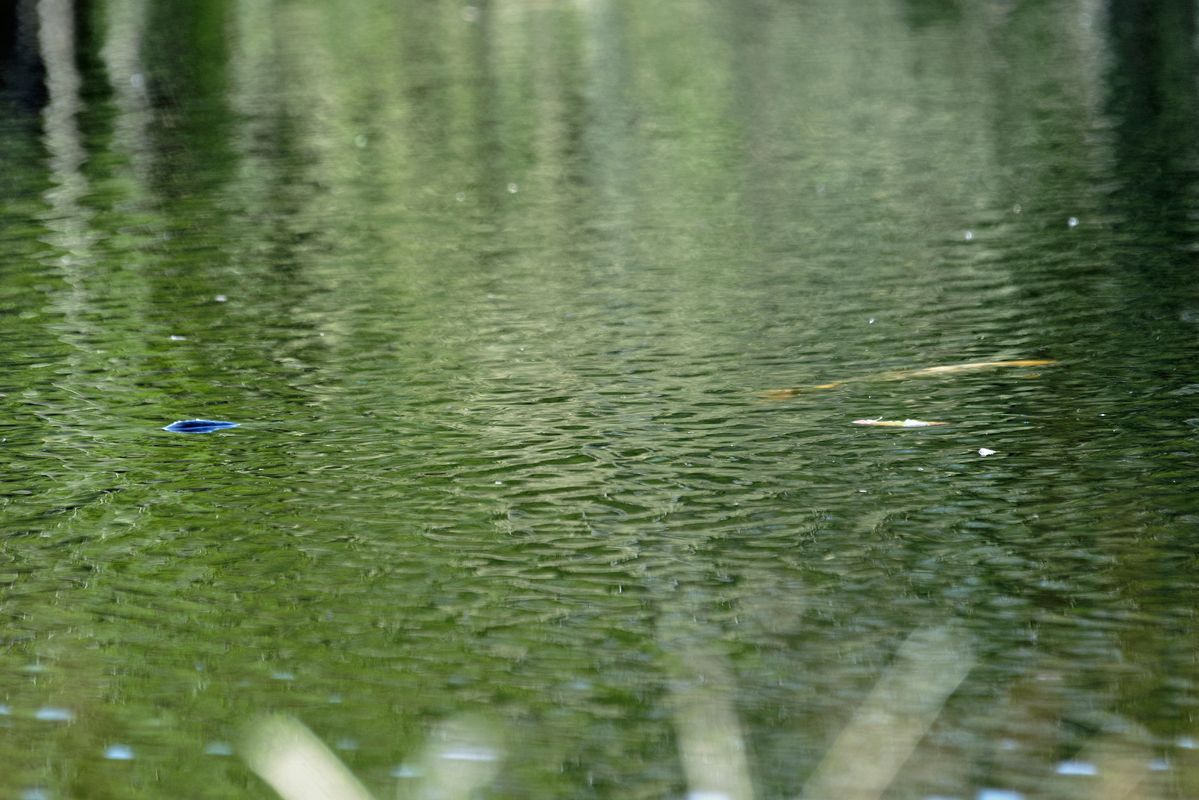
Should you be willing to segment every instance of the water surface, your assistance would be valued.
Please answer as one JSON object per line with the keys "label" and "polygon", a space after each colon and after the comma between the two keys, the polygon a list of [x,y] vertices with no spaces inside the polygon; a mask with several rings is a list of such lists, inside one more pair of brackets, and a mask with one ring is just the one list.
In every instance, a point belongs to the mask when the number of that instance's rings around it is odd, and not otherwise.
{"label": "water surface", "polygon": [[[974,663],[892,784],[887,797],[1089,796],[1123,756],[1149,798],[1199,793],[1195,596],[1199,596],[1199,310],[1193,5],[1162,2],[1140,17],[1087,0],[1054,4],[903,2],[356,2],[95,3],[41,0],[6,13],[0,108],[0,761],[0,795],[62,797],[271,797],[233,753],[246,721],[271,711],[302,719],[381,797],[390,796],[436,725],[471,714],[496,730],[505,750],[489,797],[677,797],[697,789],[684,764],[693,688],[737,727],[756,797],[796,797],[910,635],[945,626]],[[895,380],[856,379],[943,364],[1030,358],[1057,364]],[[161,427],[195,417],[242,423],[212,436],[178,436]],[[844,387],[768,402],[763,391],[846,380]],[[869,429],[853,419],[948,421],[927,429]]]}

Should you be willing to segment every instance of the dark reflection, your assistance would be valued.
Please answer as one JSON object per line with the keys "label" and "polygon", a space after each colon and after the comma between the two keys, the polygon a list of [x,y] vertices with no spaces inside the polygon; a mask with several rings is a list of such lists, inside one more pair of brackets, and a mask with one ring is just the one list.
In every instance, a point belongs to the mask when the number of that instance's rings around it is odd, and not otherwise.
{"label": "dark reflection", "polygon": [[45,101],[46,95],[43,77],[43,70],[38,50],[36,0],[18,0],[0,5],[0,87],[23,108],[30,110],[38,109]]}
{"label": "dark reflection", "polygon": [[[1115,152],[1121,189],[1111,198],[1145,245],[1182,244],[1192,238],[1196,228],[1193,217],[1197,202],[1195,183],[1199,170],[1199,98],[1195,89],[1199,78],[1199,57],[1195,49],[1197,8],[1194,3],[1169,0],[1162,2],[1141,1],[1111,4],[1108,10],[1112,60],[1107,76],[1109,113],[1115,121]],[[1162,258],[1152,258],[1144,267],[1162,266]]]}
{"label": "dark reflection", "polygon": [[[914,28],[922,28],[943,23],[950,23],[959,20],[962,14],[960,0],[903,0],[902,5],[906,22]],[[1006,4],[1010,0],[997,0],[997,4]]]}

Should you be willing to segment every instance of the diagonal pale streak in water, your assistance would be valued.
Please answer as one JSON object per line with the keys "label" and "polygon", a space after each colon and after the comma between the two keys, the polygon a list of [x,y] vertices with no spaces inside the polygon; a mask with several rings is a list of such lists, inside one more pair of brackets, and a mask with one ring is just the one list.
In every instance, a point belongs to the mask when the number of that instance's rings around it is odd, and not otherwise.
{"label": "diagonal pale streak in water", "polygon": [[906,370],[887,371],[825,383],[806,386],[768,390],[762,394],[763,399],[774,400],[788,399],[805,392],[838,389],[847,384],[867,382],[904,380],[914,378],[949,376],[961,373],[1000,368],[1029,367],[1037,367],[1057,364],[1055,359],[1029,359],[1027,360],[1003,360],[971,362]]}

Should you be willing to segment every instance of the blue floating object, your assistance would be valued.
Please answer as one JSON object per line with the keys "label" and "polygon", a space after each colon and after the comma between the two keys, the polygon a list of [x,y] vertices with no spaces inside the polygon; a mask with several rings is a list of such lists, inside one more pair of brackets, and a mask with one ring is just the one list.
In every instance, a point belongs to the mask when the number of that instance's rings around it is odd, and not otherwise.
{"label": "blue floating object", "polygon": [[162,429],[166,431],[184,433],[208,433],[229,428],[237,427],[238,423],[223,421],[198,419],[176,421]]}

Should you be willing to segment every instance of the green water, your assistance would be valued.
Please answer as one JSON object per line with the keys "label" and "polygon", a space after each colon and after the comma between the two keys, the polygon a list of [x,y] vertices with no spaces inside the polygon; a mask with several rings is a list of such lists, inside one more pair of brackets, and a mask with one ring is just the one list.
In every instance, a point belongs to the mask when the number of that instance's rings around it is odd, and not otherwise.
{"label": "green water", "polygon": [[[1193,4],[1092,2],[483,0],[478,6],[422,0],[208,0],[201,2],[26,0],[0,20],[0,790],[2,798],[273,798],[237,754],[247,722],[270,711],[301,719],[382,799],[420,783],[413,761],[446,721],[478,719],[499,741],[487,798],[666,798],[701,792],[684,758],[695,686],[742,750],[757,798],[796,797],[911,634],[944,627],[974,663],[890,785],[887,797],[1088,797],[1122,768],[1149,798],[1199,795],[1199,281],[1199,125]],[[1014,358],[1058,363],[884,381],[887,371]],[[240,427],[208,435],[170,434],[161,426],[191,417],[234,420]],[[911,431],[854,427],[855,418],[950,422]],[[844,387],[766,401],[764,391],[851,379]]]}

